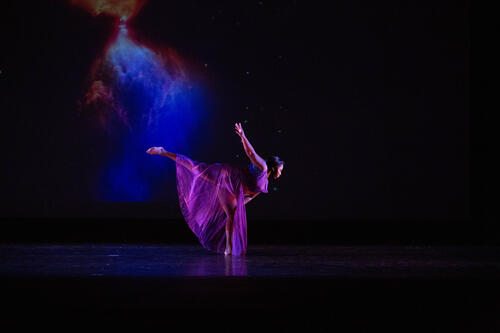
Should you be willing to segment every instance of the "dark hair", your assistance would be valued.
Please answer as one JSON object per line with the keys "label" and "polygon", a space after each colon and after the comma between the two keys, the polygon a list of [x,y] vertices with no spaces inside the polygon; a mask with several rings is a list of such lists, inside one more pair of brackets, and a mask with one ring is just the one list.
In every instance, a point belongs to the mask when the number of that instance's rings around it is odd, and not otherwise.
{"label": "dark hair", "polygon": [[272,169],[273,167],[277,167],[281,165],[284,165],[284,161],[280,160],[281,159],[277,156],[270,156],[270,157],[266,159],[266,163],[268,167],[268,169]]}

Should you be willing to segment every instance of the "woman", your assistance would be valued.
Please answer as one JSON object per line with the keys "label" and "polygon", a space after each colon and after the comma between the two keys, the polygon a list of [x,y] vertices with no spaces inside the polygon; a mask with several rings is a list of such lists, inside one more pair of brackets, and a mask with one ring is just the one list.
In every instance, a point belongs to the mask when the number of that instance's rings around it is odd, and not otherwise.
{"label": "woman", "polygon": [[166,151],[163,147],[152,147],[147,150],[148,154],[168,157],[176,162],[176,171],[177,187],[181,211],[189,226],[204,247],[210,250],[227,255],[245,255],[247,247],[247,229],[245,205],[254,198],[261,193],[268,193],[267,189],[269,175],[278,180],[283,170],[284,164],[277,156],[272,156],[267,162],[257,154],[247,138],[240,123],[235,123],[235,132],[240,136],[246,154],[251,162],[248,167],[243,168],[223,163],[217,163],[211,164],[195,161],[183,155]]}

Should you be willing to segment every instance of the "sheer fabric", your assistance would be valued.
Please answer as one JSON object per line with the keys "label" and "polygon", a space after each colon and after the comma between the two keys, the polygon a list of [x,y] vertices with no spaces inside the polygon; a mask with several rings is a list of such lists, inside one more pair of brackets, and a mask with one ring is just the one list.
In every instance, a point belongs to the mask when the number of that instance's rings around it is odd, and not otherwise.
{"label": "sheer fabric", "polygon": [[226,242],[225,228],[227,220],[227,216],[220,202],[236,198],[236,209],[234,213],[232,255],[245,255],[247,250],[247,224],[244,200],[244,194],[250,191],[267,193],[267,172],[259,169],[251,163],[246,169],[223,163],[217,163],[209,164],[193,160],[184,155],[177,154],[176,163],[176,177],[180,208],[183,215],[188,225],[204,247],[209,250],[219,253],[224,253]]}

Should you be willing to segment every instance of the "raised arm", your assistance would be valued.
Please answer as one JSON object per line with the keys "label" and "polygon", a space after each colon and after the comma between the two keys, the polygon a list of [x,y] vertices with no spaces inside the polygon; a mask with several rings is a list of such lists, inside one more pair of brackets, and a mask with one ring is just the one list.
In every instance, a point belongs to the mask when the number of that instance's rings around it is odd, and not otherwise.
{"label": "raised arm", "polygon": [[240,136],[246,154],[252,163],[256,166],[262,171],[266,171],[267,169],[267,165],[264,159],[257,154],[247,138],[240,123],[236,123],[235,125],[235,129],[236,133]]}

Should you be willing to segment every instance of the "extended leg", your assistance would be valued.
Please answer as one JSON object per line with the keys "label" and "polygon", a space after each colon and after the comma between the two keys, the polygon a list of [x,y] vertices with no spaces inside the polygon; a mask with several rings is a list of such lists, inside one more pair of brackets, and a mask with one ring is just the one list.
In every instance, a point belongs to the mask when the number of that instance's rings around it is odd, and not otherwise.
{"label": "extended leg", "polygon": [[[177,163],[177,154],[172,152],[167,151],[162,147],[152,147],[145,152],[149,153],[147,154],[158,155],[170,158],[171,159],[175,162]],[[191,166],[187,164],[183,163],[181,163],[183,166],[189,169],[191,169]]]}
{"label": "extended leg", "polygon": [[[177,156],[176,154],[171,152],[166,151],[161,155],[164,156],[165,156],[171,159],[177,163],[179,163],[185,167],[189,169],[191,169],[191,166],[187,164],[177,161]],[[216,184],[215,180],[209,178],[208,174],[200,174],[199,177],[215,185]]]}

